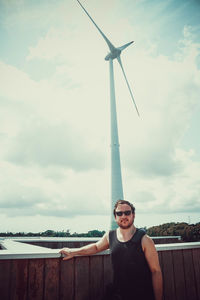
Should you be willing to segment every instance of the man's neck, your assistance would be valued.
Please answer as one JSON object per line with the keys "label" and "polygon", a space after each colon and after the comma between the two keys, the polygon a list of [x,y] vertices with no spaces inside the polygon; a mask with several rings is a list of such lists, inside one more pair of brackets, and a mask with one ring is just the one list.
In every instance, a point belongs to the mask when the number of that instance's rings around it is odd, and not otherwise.
{"label": "man's neck", "polygon": [[118,227],[117,231],[117,235],[120,240],[126,241],[130,239],[135,233],[136,231],[136,227],[133,225],[135,224],[131,225],[131,227],[124,229],[120,227]]}

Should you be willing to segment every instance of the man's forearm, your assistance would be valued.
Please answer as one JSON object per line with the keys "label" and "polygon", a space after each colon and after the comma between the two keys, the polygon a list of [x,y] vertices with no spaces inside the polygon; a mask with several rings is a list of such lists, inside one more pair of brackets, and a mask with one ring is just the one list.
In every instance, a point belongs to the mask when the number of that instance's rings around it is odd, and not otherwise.
{"label": "man's forearm", "polygon": [[163,287],[162,272],[160,271],[154,271],[156,272],[152,272],[152,282],[154,291],[155,299],[156,300],[162,300],[163,298]]}
{"label": "man's forearm", "polygon": [[84,246],[80,248],[64,248],[59,251],[60,253],[64,255],[64,256],[63,260],[67,260],[72,258],[77,255],[90,255],[94,254],[98,252],[98,249],[95,243]]}
{"label": "man's forearm", "polygon": [[59,251],[60,253],[64,255],[64,256],[63,260],[67,260],[72,258],[77,255],[92,255],[105,250],[109,248],[108,238],[106,233],[98,242],[94,243],[78,248],[64,248]]}
{"label": "man's forearm", "polygon": [[70,250],[71,254],[72,252],[74,256],[77,255],[90,255],[95,254],[99,251],[98,250],[96,246],[96,244],[91,244],[78,248],[71,248]]}

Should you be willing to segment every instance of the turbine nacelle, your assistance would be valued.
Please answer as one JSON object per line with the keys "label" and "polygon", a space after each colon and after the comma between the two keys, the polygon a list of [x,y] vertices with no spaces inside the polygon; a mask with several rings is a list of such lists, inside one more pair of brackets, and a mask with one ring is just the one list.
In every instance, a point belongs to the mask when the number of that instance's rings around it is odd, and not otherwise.
{"label": "turbine nacelle", "polygon": [[120,53],[121,55],[121,50],[119,48],[115,48],[114,51],[110,52],[105,58],[106,62],[107,61],[111,59],[113,60],[114,59],[118,57],[119,57]]}
{"label": "turbine nacelle", "polygon": [[134,42],[132,41],[122,46],[117,48],[113,47],[112,48],[111,52],[105,57],[105,60],[108,61],[110,59],[114,59],[120,56],[121,52],[126,48]]}

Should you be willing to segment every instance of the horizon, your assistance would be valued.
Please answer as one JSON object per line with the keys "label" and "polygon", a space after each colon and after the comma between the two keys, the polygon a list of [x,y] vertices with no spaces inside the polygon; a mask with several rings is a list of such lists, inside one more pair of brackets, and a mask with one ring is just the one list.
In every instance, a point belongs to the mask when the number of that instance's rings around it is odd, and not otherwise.
{"label": "horizon", "polygon": [[[69,233],[70,235],[77,234],[87,234],[92,231],[105,232],[107,231],[105,230],[99,230],[98,228],[94,228],[87,231],[88,232],[84,231],[76,232],[72,232],[68,229],[56,230],[48,229],[44,231],[39,231],[35,232],[29,231],[9,232],[10,231],[4,232],[6,231],[0,231],[0,235],[1,233],[10,234],[8,233],[15,234],[21,234],[19,233],[26,234],[39,234],[44,233],[48,231],[53,231],[55,233],[61,233],[61,232],[65,233]],[[139,227],[135,225],[137,229],[138,228],[142,228],[146,230],[150,229],[154,227],[157,227],[169,224],[176,224],[174,225],[183,224],[181,223],[186,224],[189,226],[194,226],[200,223],[200,221],[195,223],[179,222],[172,222],[174,221],[166,223],[155,225],[149,227],[143,226],[145,227]]]}

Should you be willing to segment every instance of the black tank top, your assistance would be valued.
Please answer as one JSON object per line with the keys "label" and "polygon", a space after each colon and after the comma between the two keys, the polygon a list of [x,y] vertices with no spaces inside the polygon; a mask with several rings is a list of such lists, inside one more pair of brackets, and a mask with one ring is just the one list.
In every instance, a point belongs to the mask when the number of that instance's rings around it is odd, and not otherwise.
{"label": "black tank top", "polygon": [[140,229],[136,229],[136,232],[130,240],[126,242],[120,242],[117,238],[116,230],[109,231],[109,241],[111,253],[111,257],[113,269],[113,284],[115,289],[122,297],[122,299],[131,300],[155,300],[154,296],[152,284],[151,272],[147,263],[141,244],[141,238],[145,235],[145,231]]}

